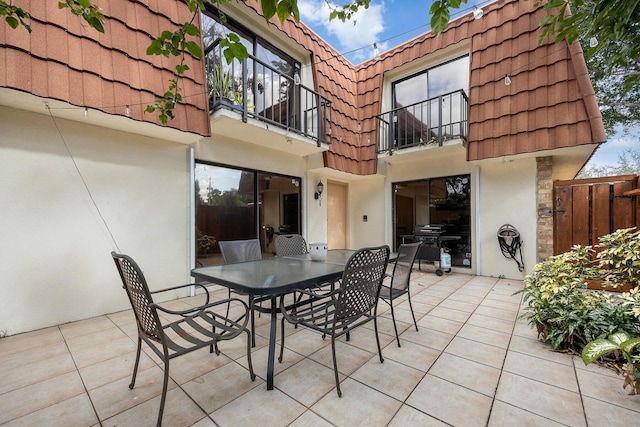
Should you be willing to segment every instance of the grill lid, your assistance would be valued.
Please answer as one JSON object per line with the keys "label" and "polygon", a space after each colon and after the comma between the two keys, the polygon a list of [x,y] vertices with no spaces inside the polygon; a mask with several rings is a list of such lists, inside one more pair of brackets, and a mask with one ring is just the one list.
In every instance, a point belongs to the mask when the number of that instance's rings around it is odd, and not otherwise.
{"label": "grill lid", "polygon": [[414,227],[414,235],[423,236],[434,236],[440,235],[445,232],[445,227],[442,225],[418,225]]}

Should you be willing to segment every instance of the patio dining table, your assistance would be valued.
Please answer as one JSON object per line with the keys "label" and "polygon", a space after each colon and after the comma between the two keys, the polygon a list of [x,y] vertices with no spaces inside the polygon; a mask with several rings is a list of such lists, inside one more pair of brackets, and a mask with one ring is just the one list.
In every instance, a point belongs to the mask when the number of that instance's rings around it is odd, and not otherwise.
{"label": "patio dining table", "polygon": [[354,250],[329,250],[324,261],[312,261],[309,255],[290,256],[267,258],[259,260],[239,263],[196,268],[191,271],[191,275],[196,279],[223,286],[253,296],[269,298],[271,303],[270,309],[266,310],[271,314],[267,367],[267,390],[273,390],[273,381],[277,318],[278,311],[277,300],[280,296],[292,292],[296,289],[312,287],[320,283],[333,282],[341,277],[348,259],[356,251]]}

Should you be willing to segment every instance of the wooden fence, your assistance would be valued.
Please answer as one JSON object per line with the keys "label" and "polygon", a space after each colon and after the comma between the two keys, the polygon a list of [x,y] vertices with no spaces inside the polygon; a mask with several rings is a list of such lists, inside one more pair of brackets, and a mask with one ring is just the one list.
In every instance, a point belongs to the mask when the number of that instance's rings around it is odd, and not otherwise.
{"label": "wooden fence", "polygon": [[605,235],[621,228],[640,226],[640,178],[635,175],[625,175],[621,176],[562,181],[554,181],[554,254],[564,253],[574,245],[594,245],[598,243],[598,237]]}

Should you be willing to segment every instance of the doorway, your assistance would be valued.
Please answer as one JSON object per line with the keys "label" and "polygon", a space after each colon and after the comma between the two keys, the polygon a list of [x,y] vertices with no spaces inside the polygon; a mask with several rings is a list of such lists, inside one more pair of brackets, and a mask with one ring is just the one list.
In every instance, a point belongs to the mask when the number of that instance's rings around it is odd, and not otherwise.
{"label": "doorway", "polygon": [[328,239],[327,243],[329,249],[344,249],[349,248],[347,212],[347,202],[348,188],[345,184],[328,181],[327,196],[327,233]]}

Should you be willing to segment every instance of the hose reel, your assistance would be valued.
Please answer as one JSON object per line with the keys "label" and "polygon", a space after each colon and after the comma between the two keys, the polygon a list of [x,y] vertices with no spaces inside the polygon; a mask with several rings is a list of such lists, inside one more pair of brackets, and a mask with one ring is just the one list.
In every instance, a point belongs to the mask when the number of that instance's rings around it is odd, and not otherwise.
{"label": "hose reel", "polygon": [[[520,238],[520,234],[515,227],[509,224],[505,224],[499,228],[497,235],[500,248],[503,255],[507,258],[511,258],[517,263],[519,272],[524,271],[524,265],[521,248],[522,242]],[[515,257],[519,251],[520,261]]]}

